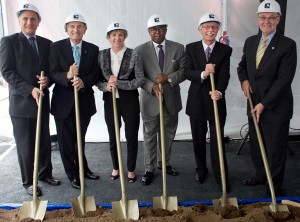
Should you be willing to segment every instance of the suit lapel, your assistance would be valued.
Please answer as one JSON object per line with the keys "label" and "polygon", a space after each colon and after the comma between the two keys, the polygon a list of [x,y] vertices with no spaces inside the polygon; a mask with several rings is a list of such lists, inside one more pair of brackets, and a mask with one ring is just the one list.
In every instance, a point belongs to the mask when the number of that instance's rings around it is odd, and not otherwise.
{"label": "suit lapel", "polygon": [[[27,51],[31,59],[32,58],[36,58],[35,52],[34,51],[27,38],[23,33],[19,33],[19,38],[24,48],[24,50],[26,53]],[[39,61],[36,62],[39,64]],[[36,61],[36,59],[33,60]]]}
{"label": "suit lapel", "polygon": [[88,56],[89,50],[88,52],[88,47],[85,41],[82,41],[81,55],[80,58],[80,64],[83,64],[79,66],[79,73],[81,73],[80,70],[85,69],[83,68],[84,64],[88,64],[87,58],[88,60]]}
{"label": "suit lapel", "polygon": [[199,65],[198,66],[202,68],[205,67],[206,63],[207,63],[206,61],[206,57],[204,52],[203,43],[202,45],[202,40],[196,45],[195,50],[197,52],[196,54],[196,58]]}
{"label": "suit lapel", "polygon": [[156,51],[152,42],[153,41],[149,41],[147,44],[147,45],[149,48],[150,49],[146,51],[149,52],[149,56],[148,56],[151,61],[152,61],[153,65],[157,71],[157,73],[161,72],[159,65],[157,56]]}
{"label": "suit lapel", "polygon": [[65,38],[64,50],[67,61],[67,63],[71,64],[72,65],[75,61],[73,57],[73,53],[71,45],[70,40],[68,37],[66,40]]}

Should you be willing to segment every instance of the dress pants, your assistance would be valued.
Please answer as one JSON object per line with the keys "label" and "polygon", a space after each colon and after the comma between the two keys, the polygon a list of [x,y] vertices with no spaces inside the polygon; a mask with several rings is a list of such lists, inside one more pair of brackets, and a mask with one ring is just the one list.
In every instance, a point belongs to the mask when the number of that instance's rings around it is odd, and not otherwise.
{"label": "dress pants", "polygon": [[[37,118],[27,118],[17,117],[11,116],[11,119],[13,127],[13,131],[16,144],[18,159],[22,178],[23,186],[26,188],[33,184],[34,159],[35,147],[36,130]],[[52,177],[51,149],[51,145],[49,129],[49,113],[42,113],[41,122],[40,147],[39,145],[40,152],[39,161],[39,172],[38,174],[40,179],[47,177]]]}
{"label": "dress pants", "polygon": [[[116,99],[118,119],[120,128],[121,128],[121,118],[122,116],[125,126],[125,134],[127,145],[127,169],[131,172],[135,171],[138,149],[138,133],[140,121],[140,113],[139,102],[138,97],[128,100],[124,101],[120,99]],[[114,169],[117,170],[119,169],[117,147],[114,120],[113,109],[113,105],[112,101],[104,101],[105,116],[105,120],[107,125],[109,135],[110,147],[110,151]]]}
{"label": "dress pants", "polygon": [[[79,170],[78,153],[77,144],[76,123],[75,108],[73,108],[69,116],[65,119],[60,119],[55,117],[55,121],[57,130],[57,135],[61,156],[65,171],[70,181],[74,180],[79,178]],[[81,133],[82,146],[83,160],[84,170],[85,172],[89,171],[87,160],[84,152],[85,148],[85,137],[87,130],[91,117],[87,116],[80,115]]]}
{"label": "dress pants", "polygon": [[[215,122],[214,120],[204,120],[196,118],[190,117],[190,122],[192,134],[194,151],[196,163],[197,166],[196,171],[200,174],[206,174],[208,171],[206,157],[206,135],[208,130],[207,123],[209,121],[210,137],[210,151],[212,171],[214,175],[215,179],[218,184],[221,184],[221,177],[220,166],[217,137]],[[222,142],[224,161],[226,180],[227,182],[228,174],[228,170],[226,158],[224,138],[224,130],[225,120],[220,120],[220,126]]]}
{"label": "dress pants", "polygon": [[[278,121],[266,122],[260,121],[260,127],[266,151],[267,158],[272,178],[275,191],[279,191],[281,188],[284,180],[284,176],[286,156],[287,148],[288,144],[289,126],[290,120],[276,120]],[[252,161],[256,174],[256,178],[262,183],[268,182],[267,180],[264,166],[261,153],[259,146],[255,129],[254,124],[252,118],[249,118],[249,127],[250,141]]]}
{"label": "dress pants", "polygon": [[[143,121],[144,143],[144,163],[145,171],[154,172],[156,166],[161,167],[162,165],[161,151],[160,132],[160,118],[159,113],[156,117],[149,116],[145,114],[142,114]],[[174,115],[171,115],[166,108],[165,104],[163,103],[164,122],[165,142],[166,166],[170,165],[171,151],[172,144],[175,136],[178,124],[178,113]]]}

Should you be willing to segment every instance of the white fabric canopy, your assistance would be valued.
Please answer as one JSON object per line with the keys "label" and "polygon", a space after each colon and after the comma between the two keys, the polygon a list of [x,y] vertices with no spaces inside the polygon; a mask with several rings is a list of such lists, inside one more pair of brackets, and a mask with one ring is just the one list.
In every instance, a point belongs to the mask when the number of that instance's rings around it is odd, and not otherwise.
{"label": "white fabric canopy", "polygon": [[[109,43],[106,39],[106,28],[113,21],[120,21],[127,27],[129,35],[126,41],[127,47],[133,48],[145,42],[150,40],[146,27],[147,20],[153,14],[158,14],[165,18],[168,24],[167,38],[185,45],[191,42],[200,40],[201,36],[197,29],[199,18],[206,12],[215,12],[222,19],[222,0],[154,0],[150,1],[142,0],[57,0],[47,1],[33,0],[27,2],[31,2],[39,8],[42,20],[37,33],[54,41],[68,37],[64,30],[64,23],[67,16],[72,13],[77,12],[85,17],[88,27],[84,40],[88,41],[97,45],[102,49],[110,47]],[[242,54],[242,48],[246,38],[257,33],[256,12],[260,1],[228,0],[228,33],[230,40],[230,46],[234,48],[231,60],[231,79],[226,94],[228,115],[224,134],[236,138],[240,137],[240,128],[247,123],[246,110],[246,100],[241,90],[236,70]],[[98,113],[93,116],[87,135],[87,141],[108,141],[108,135],[104,117],[102,94],[98,89],[94,88]],[[285,35],[291,37],[297,42],[299,55],[300,37],[300,31],[298,27],[300,23],[300,5],[298,0],[289,0],[287,4],[287,11]],[[180,113],[177,134],[175,139],[191,139],[190,125],[188,117],[185,113],[187,94],[190,82],[185,80],[181,85],[183,109]],[[17,0],[1,0],[6,12],[5,23],[6,35],[20,31],[16,16],[16,12],[19,5],[26,2]],[[293,83],[294,103],[294,116],[291,122],[291,128],[299,128],[300,118],[300,90],[298,86],[300,82],[299,69],[298,69]],[[0,128],[0,135],[12,135],[11,126]],[[51,116],[51,133],[55,135],[55,124]],[[143,140],[142,123],[139,133],[139,139]],[[8,104],[1,101],[1,113]],[[122,140],[126,140],[122,129],[121,134]],[[1,117],[2,122],[9,122]],[[6,112],[3,116],[9,116]],[[2,97],[4,92],[1,89]]]}

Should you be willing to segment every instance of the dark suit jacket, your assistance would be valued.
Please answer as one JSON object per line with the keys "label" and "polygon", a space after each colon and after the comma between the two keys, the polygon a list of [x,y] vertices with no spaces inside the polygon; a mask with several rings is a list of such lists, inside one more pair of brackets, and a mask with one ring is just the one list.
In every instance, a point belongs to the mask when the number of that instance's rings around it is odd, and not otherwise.
{"label": "dark suit jacket", "polygon": [[[50,60],[50,78],[55,84],[53,91],[51,106],[51,114],[60,119],[64,119],[68,117],[74,106],[74,89],[71,83],[67,78],[67,73],[70,67],[74,62],[73,54],[69,38],[51,44],[49,60]],[[100,69],[97,61],[99,49],[96,45],[83,41],[82,44],[79,72],[79,76],[83,81],[85,87],[79,91],[78,95],[79,97],[79,103],[80,115],[90,117],[96,113],[96,109],[94,96],[94,92],[92,88],[100,79],[101,70]]]}
{"label": "dark suit jacket", "polygon": [[[35,87],[39,88],[38,80],[36,76],[41,74],[43,70],[47,76],[49,72],[48,58],[51,41],[45,38],[36,35],[37,46],[38,44],[39,60],[33,59],[35,56],[33,49],[25,35],[21,33],[17,33],[12,35],[1,38],[0,53],[0,62],[1,72],[4,78],[9,83],[9,113],[11,116],[27,118],[37,118],[37,105],[35,100],[31,94],[33,88]],[[42,108],[43,113],[49,113],[50,106],[49,103],[49,90],[44,88],[43,109]]]}
{"label": "dark suit jacket", "polygon": [[295,74],[297,59],[297,52],[296,43],[291,39],[276,32],[266,50],[259,65],[258,69],[256,69],[256,52],[261,36],[261,35],[250,36],[245,42],[242,59],[238,67],[238,75],[241,83],[246,80],[249,80],[251,86],[253,91],[253,104],[261,103],[264,105],[265,109],[261,116],[261,121],[273,121],[286,119],[287,120],[292,118],[293,110],[293,100],[291,84]]}
{"label": "dark suit jacket", "polygon": [[[145,83],[142,61],[141,60],[141,55],[135,50],[127,48],[124,54],[122,62],[120,68],[118,76],[118,88],[120,99],[125,102],[129,100],[135,99],[139,96],[138,89],[140,87]],[[103,74],[103,76],[100,81],[97,85],[100,90],[104,92],[103,95],[103,101],[112,101],[112,93],[106,91],[106,86],[109,79],[112,74],[111,67],[111,60],[110,49],[106,49],[99,52],[99,57],[98,61]]]}
{"label": "dark suit jacket", "polygon": [[[191,43],[186,46],[186,69],[185,74],[187,79],[191,81],[190,87],[188,92],[188,96],[186,110],[186,114],[194,118],[197,118],[205,120],[214,120],[214,114],[213,101],[208,93],[211,89],[210,77],[206,78],[201,84],[201,74],[205,69],[207,63],[203,46],[202,41],[197,42]],[[225,91],[228,85],[230,77],[230,57],[232,52],[232,48],[226,45],[216,42],[209,60],[208,63],[216,64],[214,78],[215,76],[215,89],[221,92],[223,96],[218,102],[218,107],[219,111],[220,119],[226,119],[226,110]]]}

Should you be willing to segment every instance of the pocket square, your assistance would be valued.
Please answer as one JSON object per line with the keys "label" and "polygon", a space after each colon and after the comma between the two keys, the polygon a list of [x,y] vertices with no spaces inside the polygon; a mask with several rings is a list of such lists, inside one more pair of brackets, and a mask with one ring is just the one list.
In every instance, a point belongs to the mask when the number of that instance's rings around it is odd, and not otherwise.
{"label": "pocket square", "polygon": [[178,60],[172,60],[172,63],[176,62]]}

